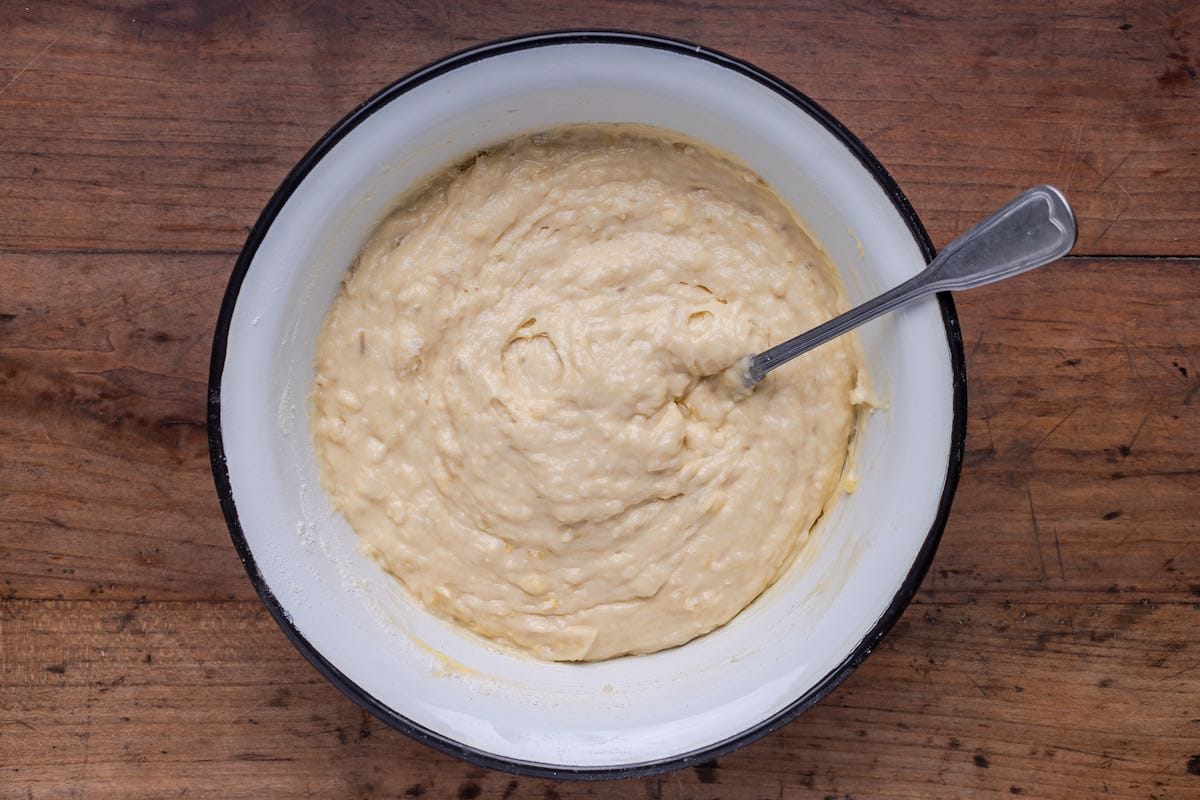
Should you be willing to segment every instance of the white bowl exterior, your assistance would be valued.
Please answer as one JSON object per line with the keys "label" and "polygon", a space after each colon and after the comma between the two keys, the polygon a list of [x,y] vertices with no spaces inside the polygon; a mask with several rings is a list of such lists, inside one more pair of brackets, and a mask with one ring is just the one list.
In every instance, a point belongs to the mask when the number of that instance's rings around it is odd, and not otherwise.
{"label": "white bowl exterior", "polygon": [[221,391],[222,438],[241,527],[262,577],[302,636],[342,673],[385,706],[419,725],[496,758],[572,767],[611,767],[667,759],[734,737],[791,704],[842,663],[890,606],[934,522],[946,475],[952,429],[952,364],[939,308],[932,299],[872,323],[859,333],[873,382],[886,407],[869,415],[854,455],[859,488],[838,500],[794,569],[726,627],[679,648],[652,655],[582,665],[541,663],[509,653],[436,619],[410,602],[396,581],[360,553],[355,533],[332,510],[320,486],[307,420],[315,341],[325,312],[356,252],[399,195],[429,173],[483,146],[529,131],[575,122],[633,122],[674,129],[732,153],[763,175],[802,217],[842,271],[852,302],[892,286],[925,266],[913,236],[876,180],[843,144],[797,106],[753,79],[705,60],[626,43],[548,45],[489,57],[448,72],[401,95],[354,128],[307,175],[272,224],[245,277],[230,324]]}

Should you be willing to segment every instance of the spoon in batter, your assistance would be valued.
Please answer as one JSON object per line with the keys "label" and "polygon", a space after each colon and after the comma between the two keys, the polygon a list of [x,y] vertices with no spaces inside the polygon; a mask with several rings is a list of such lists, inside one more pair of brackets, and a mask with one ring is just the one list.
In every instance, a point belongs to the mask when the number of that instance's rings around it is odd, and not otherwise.
{"label": "spoon in batter", "polygon": [[999,281],[1050,263],[1067,254],[1075,244],[1077,231],[1073,213],[1064,195],[1051,185],[1040,185],[1026,191],[947,245],[922,272],[890,290],[800,335],[757,354],[745,357],[731,368],[747,390],[752,388],[771,371],[794,358],[879,316],[917,299],[937,292],[969,289]]}

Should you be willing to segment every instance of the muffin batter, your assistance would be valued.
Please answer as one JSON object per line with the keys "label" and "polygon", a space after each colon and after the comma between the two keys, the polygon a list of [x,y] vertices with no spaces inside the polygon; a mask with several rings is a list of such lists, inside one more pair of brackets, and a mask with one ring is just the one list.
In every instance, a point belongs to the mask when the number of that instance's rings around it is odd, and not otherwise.
{"label": "muffin batter", "polygon": [[326,319],[318,344],[312,422],[324,487],[371,553],[432,612],[547,660],[594,660],[679,646],[729,621],[787,569],[836,488],[851,437],[859,367],[853,338],[837,339],[774,374],[748,396],[736,397],[720,375],[739,359],[826,320],[843,305],[835,271],[783,202],[748,168],[663,130],[585,125],[517,139],[479,155],[434,180],[383,223],[361,253]]}

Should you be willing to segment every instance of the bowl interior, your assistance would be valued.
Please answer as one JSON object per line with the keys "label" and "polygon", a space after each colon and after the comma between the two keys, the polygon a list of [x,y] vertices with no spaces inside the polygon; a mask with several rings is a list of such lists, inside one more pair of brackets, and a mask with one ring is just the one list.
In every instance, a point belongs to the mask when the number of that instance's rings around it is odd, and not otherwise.
{"label": "bowl interior", "polygon": [[360,553],[354,532],[332,511],[320,486],[306,418],[316,335],[347,266],[395,199],[421,177],[481,146],[521,133],[571,122],[632,122],[671,128],[735,154],[764,176],[798,212],[841,270],[852,303],[894,285],[925,266],[914,236],[875,177],[828,128],[776,91],[738,71],[684,52],[618,42],[573,42],[518,48],[469,60],[393,93],[325,152],[286,200],[252,258],[229,322],[220,393],[220,431],[236,515],[262,584],[278,601],[290,626],[338,672],[388,711],[477,758],[567,768],[608,768],[670,760],[728,742],[810,694],[846,662],[863,656],[864,641],[895,600],[935,522],[952,454],[953,363],[939,306],[932,299],[872,323],[859,334],[876,390],[887,406],[868,416],[853,455],[859,489],[839,499],[793,570],[727,626],[684,646],[657,654],[583,665],[542,663],[503,651],[444,623],[412,604],[395,581]]}

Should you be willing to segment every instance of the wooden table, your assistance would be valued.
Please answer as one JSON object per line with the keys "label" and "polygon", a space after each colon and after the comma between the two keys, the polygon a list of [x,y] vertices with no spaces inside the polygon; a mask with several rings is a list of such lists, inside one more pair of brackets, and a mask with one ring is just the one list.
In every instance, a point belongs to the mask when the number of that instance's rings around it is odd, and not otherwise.
{"label": "wooden table", "polygon": [[[593,3],[375,2],[3,2],[0,20],[0,797],[713,798],[1200,797],[1200,128],[1200,4],[1192,2],[799,2],[784,8],[758,0]],[[776,734],[723,759],[658,778],[610,784],[555,783],[484,771],[415,744],[357,709],[297,655],[259,603],[233,550],[212,489],[204,428],[210,338],[223,288],[250,224],[286,171],[324,129],[380,86],[431,59],[483,40],[545,27],[630,27],[688,38],[756,62],[810,94],[860,134],[905,188],[939,246],[1022,187],[1047,180],[1065,188],[1081,216],[1077,254],[1059,265],[959,299],[970,373],[970,436],[960,490],[938,557],[912,607],[868,662],[817,708]]]}

